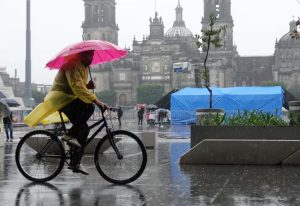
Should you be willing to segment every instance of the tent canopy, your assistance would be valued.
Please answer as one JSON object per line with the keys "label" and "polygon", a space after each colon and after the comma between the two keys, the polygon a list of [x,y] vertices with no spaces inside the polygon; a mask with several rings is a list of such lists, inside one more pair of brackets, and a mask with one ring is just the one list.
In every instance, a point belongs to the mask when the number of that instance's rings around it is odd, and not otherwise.
{"label": "tent canopy", "polygon": [[[279,86],[275,86],[271,87],[242,87],[220,88],[212,88],[213,94],[213,108],[217,108],[224,109],[226,114],[230,115],[235,114],[239,111],[249,110],[247,111],[257,110],[274,114],[281,115],[282,106],[283,102],[283,98],[284,90]],[[196,110],[202,108],[209,108],[209,91],[205,88],[185,88],[181,90],[172,94],[171,95],[171,114],[172,124],[187,124],[194,123],[195,121]]]}

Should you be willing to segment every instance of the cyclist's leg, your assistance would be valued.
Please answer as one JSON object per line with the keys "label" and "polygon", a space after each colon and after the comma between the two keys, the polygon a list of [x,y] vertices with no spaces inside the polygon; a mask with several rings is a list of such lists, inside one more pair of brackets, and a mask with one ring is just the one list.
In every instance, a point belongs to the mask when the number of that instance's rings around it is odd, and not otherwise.
{"label": "cyclist's leg", "polygon": [[[69,135],[74,136],[78,140],[79,144],[83,145],[86,141],[87,137],[89,133],[89,128],[87,122],[91,115],[93,114],[94,110],[94,105],[85,103],[79,99],[77,98],[69,104],[62,109],[61,110],[68,118],[72,124],[72,126],[69,130]],[[84,152],[82,149],[78,154],[75,154],[78,156],[76,164],[79,164]]]}

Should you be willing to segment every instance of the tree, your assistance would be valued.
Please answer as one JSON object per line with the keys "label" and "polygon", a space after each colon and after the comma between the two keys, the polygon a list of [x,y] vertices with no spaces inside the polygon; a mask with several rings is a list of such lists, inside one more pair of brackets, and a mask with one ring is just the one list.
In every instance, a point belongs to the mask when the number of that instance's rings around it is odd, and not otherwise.
{"label": "tree", "polygon": [[46,93],[42,93],[42,92],[36,90],[32,90],[32,97],[35,101],[37,105],[38,104],[42,102],[43,102],[44,99],[46,95]]}
{"label": "tree", "polygon": [[96,94],[97,98],[99,98],[99,99],[107,104],[112,106],[116,104],[117,100],[117,95],[115,91],[113,90],[104,90],[106,91],[98,92]]}
{"label": "tree", "polygon": [[197,40],[196,44],[198,48],[202,50],[205,54],[203,65],[204,67],[204,72],[198,74],[201,76],[199,77],[204,79],[205,88],[206,87],[210,94],[210,98],[209,103],[210,109],[212,109],[212,90],[210,89],[209,72],[207,65],[208,58],[210,49],[212,45],[218,48],[222,46],[222,40],[219,36],[222,31],[225,31],[226,27],[227,26],[223,26],[217,29],[214,29],[214,27],[216,20],[217,19],[215,14],[211,13],[209,16],[209,28],[207,29],[203,29],[201,30],[202,34],[202,36],[201,36],[197,34],[195,36]]}
{"label": "tree", "polygon": [[300,18],[298,18],[298,20],[296,22],[296,27],[290,34],[291,38],[295,38],[296,39],[300,38],[300,35],[298,30],[296,29],[299,27],[300,23]]}
{"label": "tree", "polygon": [[164,91],[164,87],[160,85],[142,85],[137,88],[137,102],[140,103],[153,104],[160,99],[163,95]]}

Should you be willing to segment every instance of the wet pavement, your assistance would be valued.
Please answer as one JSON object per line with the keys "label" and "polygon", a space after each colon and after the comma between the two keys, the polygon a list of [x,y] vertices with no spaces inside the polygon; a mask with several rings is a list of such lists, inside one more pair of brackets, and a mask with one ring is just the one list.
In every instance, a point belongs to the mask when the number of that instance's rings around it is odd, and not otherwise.
{"label": "wet pavement", "polygon": [[[24,178],[17,169],[14,158],[14,154],[17,142],[5,143],[5,147],[0,149],[5,154],[4,159],[0,161],[0,206],[13,205],[61,205],[76,206],[103,205],[108,206],[112,205],[133,206],[144,205],[163,206],[208,205],[223,205],[227,206],[242,205],[271,205],[300,205],[300,167],[258,166],[189,165],[181,166],[177,162],[181,155],[190,148],[189,127],[185,126],[142,128],[132,126],[130,130],[138,134],[145,130],[157,131],[158,143],[156,149],[148,149],[148,164],[142,176],[134,182],[125,186],[112,185],[100,176],[95,169],[92,156],[86,156],[83,161],[83,166],[90,172],[89,176],[76,174],[65,168],[61,172],[57,177],[45,184],[36,184]],[[22,128],[15,132],[15,136],[23,135],[26,131]]]}

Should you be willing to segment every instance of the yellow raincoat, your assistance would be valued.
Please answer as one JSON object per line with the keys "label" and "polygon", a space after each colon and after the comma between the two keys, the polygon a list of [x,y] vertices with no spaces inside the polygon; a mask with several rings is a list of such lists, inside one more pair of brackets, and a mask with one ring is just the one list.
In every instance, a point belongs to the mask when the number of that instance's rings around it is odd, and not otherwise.
{"label": "yellow raincoat", "polygon": [[59,71],[56,76],[51,90],[44,99],[44,102],[40,103],[32,112],[25,117],[24,123],[31,127],[35,127],[41,121],[53,113],[59,110],[68,104],[75,99],[78,98],[86,103],[92,103],[97,97],[89,91],[86,86],[88,79],[88,69],[76,58],[69,60]]}

